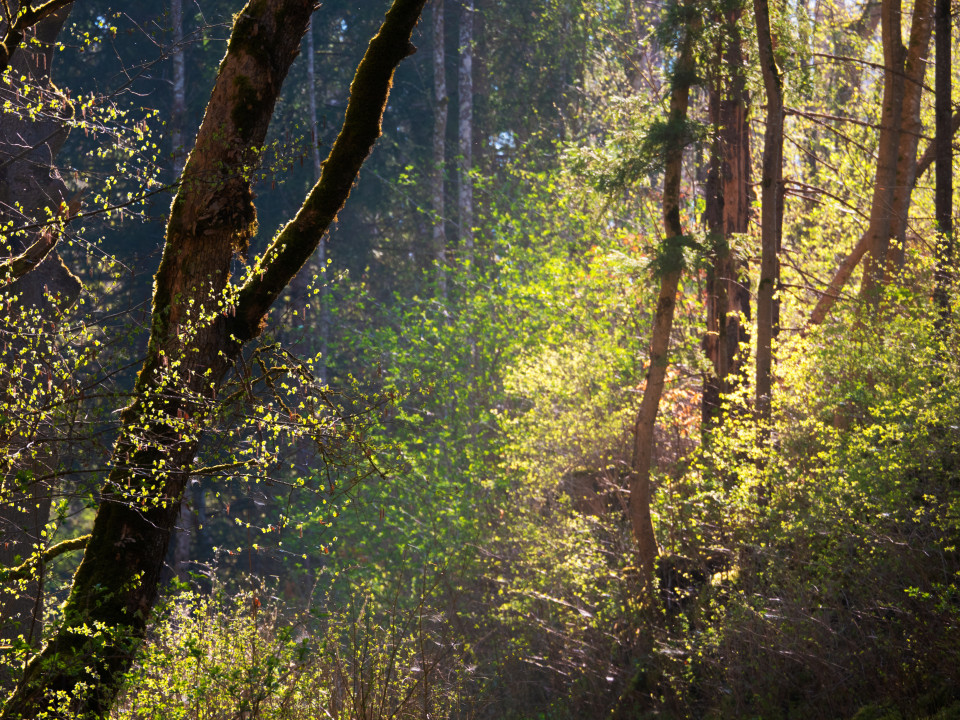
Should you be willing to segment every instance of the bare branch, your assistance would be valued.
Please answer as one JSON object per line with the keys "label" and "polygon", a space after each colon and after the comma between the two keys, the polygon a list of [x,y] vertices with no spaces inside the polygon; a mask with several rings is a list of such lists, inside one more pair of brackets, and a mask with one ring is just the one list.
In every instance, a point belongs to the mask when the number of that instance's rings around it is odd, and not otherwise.
{"label": "bare branch", "polygon": [[20,10],[15,20],[9,24],[0,43],[0,72],[6,70],[12,57],[23,41],[26,30],[63,8],[71,4],[74,0],[47,0],[49,1],[36,7],[28,5]]}

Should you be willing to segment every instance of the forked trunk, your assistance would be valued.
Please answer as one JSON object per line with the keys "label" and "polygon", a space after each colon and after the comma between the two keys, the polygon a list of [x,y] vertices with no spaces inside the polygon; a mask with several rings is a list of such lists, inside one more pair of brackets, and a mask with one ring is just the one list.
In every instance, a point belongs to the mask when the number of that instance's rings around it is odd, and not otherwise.
{"label": "forked trunk", "polygon": [[[872,259],[864,271],[864,281],[861,287],[861,298],[873,294],[881,280],[887,277],[887,264],[901,262],[913,189],[918,178],[931,164],[925,159],[917,161],[923,79],[932,25],[932,0],[919,0],[915,4],[909,47],[904,54],[900,40],[899,9],[886,2],[882,7],[883,22],[896,28],[884,31],[885,59],[886,64],[883,107],[877,168],[868,227],[851,252],[844,258],[825,291],[821,295],[809,319],[809,325],[818,325],[824,321],[836,303],[843,288],[862,259],[870,252]],[[959,116],[951,121],[952,133],[960,127]],[[898,244],[894,253],[890,252],[890,238],[895,238]],[[891,161],[894,167],[891,186]],[[876,262],[882,256],[883,263]]]}

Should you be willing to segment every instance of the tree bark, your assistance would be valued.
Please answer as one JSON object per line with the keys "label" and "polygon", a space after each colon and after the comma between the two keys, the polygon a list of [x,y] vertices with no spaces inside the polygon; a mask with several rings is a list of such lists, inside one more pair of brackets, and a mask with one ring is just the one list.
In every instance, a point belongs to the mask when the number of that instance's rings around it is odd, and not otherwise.
{"label": "tree bark", "polygon": [[446,84],[445,26],[444,9],[444,0],[434,0],[432,36],[433,44],[433,71],[434,117],[432,160],[431,193],[433,217],[433,239],[434,257],[437,267],[438,290],[441,297],[446,297],[446,264],[445,195],[446,144],[448,113],[448,100]]}
{"label": "tree bark", "polygon": [[458,78],[458,94],[459,106],[458,127],[459,149],[459,188],[458,217],[460,230],[459,235],[463,252],[468,262],[472,262],[474,245],[473,226],[473,187],[471,174],[473,162],[473,75],[474,21],[475,10],[474,0],[463,0],[461,5],[459,35],[460,59]]}
{"label": "tree bark", "polygon": [[881,31],[884,59],[884,87],[878,155],[868,233],[867,256],[859,297],[872,303],[877,302],[879,289],[885,284],[887,258],[893,227],[893,205],[897,176],[897,162],[902,126],[902,116],[905,83],[903,73],[905,53],[901,38],[901,0],[881,0]]}
{"label": "tree bark", "polygon": [[778,255],[782,210],[782,167],[784,114],[782,78],[773,53],[773,40],[771,34],[768,0],[753,0],[757,27],[759,59],[763,76],[767,105],[761,185],[761,256],[760,275],[757,293],[757,341],[755,410],[761,425],[766,427],[771,416],[772,368],[774,330],[776,317],[775,296],[779,280],[779,264]]}
{"label": "tree bark", "polygon": [[717,420],[721,407],[721,396],[734,390],[742,380],[744,358],[740,348],[749,343],[750,296],[746,263],[731,250],[733,238],[748,231],[750,207],[749,185],[750,177],[750,154],[747,118],[748,105],[740,24],[743,8],[738,5],[727,11],[721,57],[718,85],[714,91],[717,97],[711,100],[711,112],[716,130],[716,138],[711,149],[713,170],[706,202],[714,207],[706,214],[711,234],[714,238],[713,264],[708,268],[706,282],[707,322],[703,348],[713,367],[713,374],[705,378],[702,405],[703,428],[708,428]]}
{"label": "tree bark", "polygon": [[258,336],[268,310],[312,253],[346,200],[360,168],[380,134],[382,117],[396,65],[414,50],[409,40],[425,0],[396,0],[358,68],[342,128],[317,183],[294,218],[276,237],[244,284],[228,295],[231,265],[236,254],[244,254],[256,223],[249,170],[258,166],[266,132],[282,82],[297,52],[313,8],[313,0],[253,0],[237,15],[228,48],[168,222],[164,252],[155,281],[151,334],[146,358],[136,384],[133,403],[121,413],[122,427],[88,546],[64,608],[64,623],[41,653],[28,665],[23,679],[2,710],[3,720],[25,720],[46,713],[76,717],[105,716],[114,700],[120,680],[141,643],[157,591],[157,581],[210,405],[216,403],[218,387],[245,343]]}
{"label": "tree bark", "polygon": [[[652,494],[650,476],[654,447],[655,426],[667,368],[670,336],[674,317],[677,290],[682,272],[684,235],[680,216],[683,146],[681,139],[677,138],[674,145],[667,148],[664,174],[663,199],[664,240],[660,251],[663,256],[661,282],[652,330],[649,363],[644,391],[635,425],[629,508],[630,521],[637,547],[639,565],[648,590],[652,588],[656,560],[659,550],[652,522],[651,507]],[[677,127],[684,125],[687,119],[690,86],[694,76],[693,45],[689,23],[696,22],[691,14],[680,46],[670,99],[669,123]]]}
{"label": "tree bark", "polygon": [[952,17],[950,0],[936,0],[935,109],[936,178],[935,193],[935,210],[937,226],[936,273],[934,300],[938,310],[937,328],[941,343],[941,353],[946,353],[949,331],[954,260],[953,221],[953,206],[952,91]]}

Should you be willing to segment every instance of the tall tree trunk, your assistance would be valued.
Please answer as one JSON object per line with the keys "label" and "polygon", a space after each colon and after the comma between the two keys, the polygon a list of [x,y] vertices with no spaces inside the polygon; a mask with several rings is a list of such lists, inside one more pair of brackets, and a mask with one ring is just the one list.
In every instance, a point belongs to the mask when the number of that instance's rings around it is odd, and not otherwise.
{"label": "tall tree trunk", "polygon": [[473,259],[474,238],[473,233],[473,186],[471,174],[473,162],[473,65],[475,0],[461,0],[459,36],[460,60],[458,78],[459,116],[458,118],[459,158],[459,189],[458,216],[460,229],[459,238],[464,255],[470,263]]}
{"label": "tall tree trunk", "polygon": [[186,113],[185,68],[185,50],[184,46],[182,0],[170,0],[173,45],[171,55],[173,70],[173,100],[171,110],[172,175],[174,183],[178,181],[182,172],[187,153],[184,142],[185,118]]}
{"label": "tall tree trunk", "polygon": [[425,0],[395,0],[378,35],[371,42],[356,73],[342,129],[323,168],[323,174],[292,221],[286,225],[256,263],[260,270],[227,295],[235,255],[244,254],[256,223],[249,168],[258,166],[267,129],[285,75],[297,53],[314,5],[313,0],[252,0],[236,17],[228,47],[193,150],[186,163],[182,184],[171,210],[162,260],[155,281],[150,341],[131,404],[121,415],[121,429],[89,542],[64,609],[64,622],[44,649],[27,667],[24,677],[0,714],[4,720],[27,720],[47,713],[75,717],[102,716],[109,711],[122,677],[142,641],[157,592],[157,582],[186,481],[221,382],[245,344],[259,335],[267,312],[311,255],[345,202],[362,165],[381,131],[381,123],[395,68],[413,49],[409,40]]}
{"label": "tall tree trunk", "polygon": [[885,282],[887,257],[893,228],[893,205],[897,176],[897,162],[902,124],[905,80],[903,74],[905,51],[901,38],[901,0],[881,0],[881,33],[883,44],[884,66],[884,87],[878,155],[868,233],[867,256],[860,292],[861,299],[876,303],[879,290]]}
{"label": "tall tree trunk", "polygon": [[446,146],[448,112],[448,100],[446,84],[445,26],[444,15],[444,0],[434,0],[432,33],[433,47],[433,71],[434,117],[431,189],[431,196],[433,216],[433,243],[434,257],[437,267],[437,275],[438,289],[441,296],[446,297],[446,267],[445,194]]}
{"label": "tall tree trunk", "polygon": [[[816,325],[824,321],[834,306],[843,288],[864,256],[874,248],[876,252],[883,252],[884,262],[866,269],[861,290],[862,297],[876,287],[877,269],[886,274],[886,265],[902,253],[913,190],[919,177],[930,164],[925,161],[917,162],[923,80],[932,26],[932,0],[918,0],[915,4],[909,47],[903,55],[898,54],[897,48],[903,49],[900,41],[899,7],[891,9],[883,5],[884,21],[897,26],[884,34],[886,66],[878,161],[868,227],[853,249],[842,262],[811,313],[809,324]],[[891,236],[899,242],[893,258],[890,251]],[[892,160],[895,166],[891,188],[889,164]],[[951,122],[952,131],[956,133],[958,117]],[[900,57],[900,65],[890,65]]]}
{"label": "tall tree trunk", "polygon": [[778,255],[782,210],[782,167],[784,116],[782,80],[773,51],[773,42],[771,34],[768,0],[754,0],[759,55],[767,103],[761,185],[761,256],[760,275],[757,293],[757,340],[755,409],[761,426],[769,424],[771,409],[773,341],[776,317],[775,296],[779,280],[779,262]]}
{"label": "tall tree trunk", "polygon": [[893,197],[891,235],[892,244],[887,253],[886,271],[902,268],[905,262],[906,238],[910,204],[917,177],[919,139],[924,132],[920,118],[924,80],[934,22],[934,0],[920,0],[914,3],[914,14],[902,72],[904,85],[901,113],[901,132],[898,145],[896,182]]}
{"label": "tall tree trunk", "polygon": [[713,208],[706,214],[711,234],[715,238],[713,261],[707,272],[707,325],[703,348],[713,367],[713,373],[704,382],[702,416],[704,429],[709,427],[718,417],[722,395],[733,391],[742,380],[744,358],[740,348],[749,342],[748,322],[751,316],[747,269],[744,261],[731,251],[731,239],[748,231],[750,204],[749,190],[750,170],[749,132],[747,122],[748,104],[740,27],[743,6],[736,5],[727,11],[721,57],[719,79],[710,103],[716,135],[711,151],[712,176],[706,202]]}
{"label": "tall tree trunk", "polygon": [[[70,4],[62,4],[55,12],[44,14],[35,27],[11,28],[0,24],[0,30],[7,42],[0,55],[10,71],[0,88],[0,225],[13,229],[4,231],[1,255],[26,253],[42,244],[43,253],[1,291],[9,325],[1,329],[6,352],[0,358],[0,394],[19,385],[21,392],[42,385],[41,376],[24,376],[36,362],[47,362],[36,354],[26,370],[16,357],[26,349],[25,338],[33,331],[41,333],[75,301],[82,287],[78,279],[66,268],[55,247],[60,230],[54,227],[38,231],[17,231],[18,227],[57,222],[50,219],[62,216],[62,204],[68,202],[67,190],[53,163],[69,132],[63,120],[73,112],[68,100],[50,81],[56,38],[70,11]],[[7,437],[3,448],[2,485],[0,492],[0,565],[10,568],[20,563],[45,546],[43,533],[49,516],[53,485],[35,480],[56,470],[58,456],[37,438],[53,429],[45,427]],[[32,645],[38,644],[42,627],[43,567],[23,585],[13,582],[0,591],[0,644],[9,645],[19,636]],[[0,690],[10,691],[14,681],[7,664],[0,673]],[[46,112],[34,112],[38,100],[46,106]],[[33,348],[43,348],[45,341],[33,341]],[[19,11],[18,3],[9,3],[14,14]],[[56,339],[50,341],[55,353]]]}
{"label": "tall tree trunk", "polygon": [[[662,201],[663,209],[664,239],[662,245],[661,282],[652,330],[649,363],[643,395],[635,424],[629,511],[632,529],[637,544],[638,560],[647,588],[651,588],[659,548],[652,522],[651,507],[652,494],[650,476],[654,447],[656,419],[663,390],[668,362],[669,342],[674,317],[677,291],[683,267],[683,229],[680,216],[683,155],[684,146],[679,133],[666,152]],[[680,44],[670,99],[669,123],[676,129],[684,126],[687,119],[690,86],[694,73],[692,31],[690,26],[695,20],[691,13]],[[691,8],[688,4],[685,8],[690,15]]]}
{"label": "tall tree trunk", "polygon": [[953,182],[952,117],[952,17],[950,0],[936,0],[935,111],[936,172],[935,205],[937,228],[935,301],[939,315],[937,323],[941,344],[941,353],[946,353],[950,323],[954,257],[953,224]]}

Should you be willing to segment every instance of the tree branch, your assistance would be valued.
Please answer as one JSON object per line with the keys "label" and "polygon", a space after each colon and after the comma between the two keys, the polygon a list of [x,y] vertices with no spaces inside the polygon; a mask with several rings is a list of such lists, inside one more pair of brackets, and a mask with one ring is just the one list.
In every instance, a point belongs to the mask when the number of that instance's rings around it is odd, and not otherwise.
{"label": "tree branch", "polygon": [[32,557],[17,567],[0,569],[0,582],[6,582],[31,578],[33,569],[36,565],[49,562],[63,554],[85,548],[90,537],[89,534],[80,537],[63,541],[44,550],[39,557]]}
{"label": "tree branch", "polygon": [[6,70],[13,55],[20,46],[24,38],[26,30],[66,6],[71,4],[74,0],[49,0],[41,5],[33,7],[28,4],[26,8],[21,8],[15,20],[9,24],[0,43],[0,73]]}
{"label": "tree branch", "polygon": [[0,261],[0,283],[9,283],[23,276],[38,266],[54,248],[58,241],[58,234],[49,228],[41,234],[39,239],[19,255]]}
{"label": "tree branch", "polygon": [[342,129],[323,165],[321,177],[292,221],[284,227],[258,262],[258,267],[240,290],[232,330],[235,339],[243,342],[259,335],[266,312],[314,251],[348,198],[362,165],[381,133],[382,120],[397,64],[416,50],[410,41],[410,36],[419,19],[425,0],[396,0],[388,12],[379,32],[371,41],[354,79]]}

